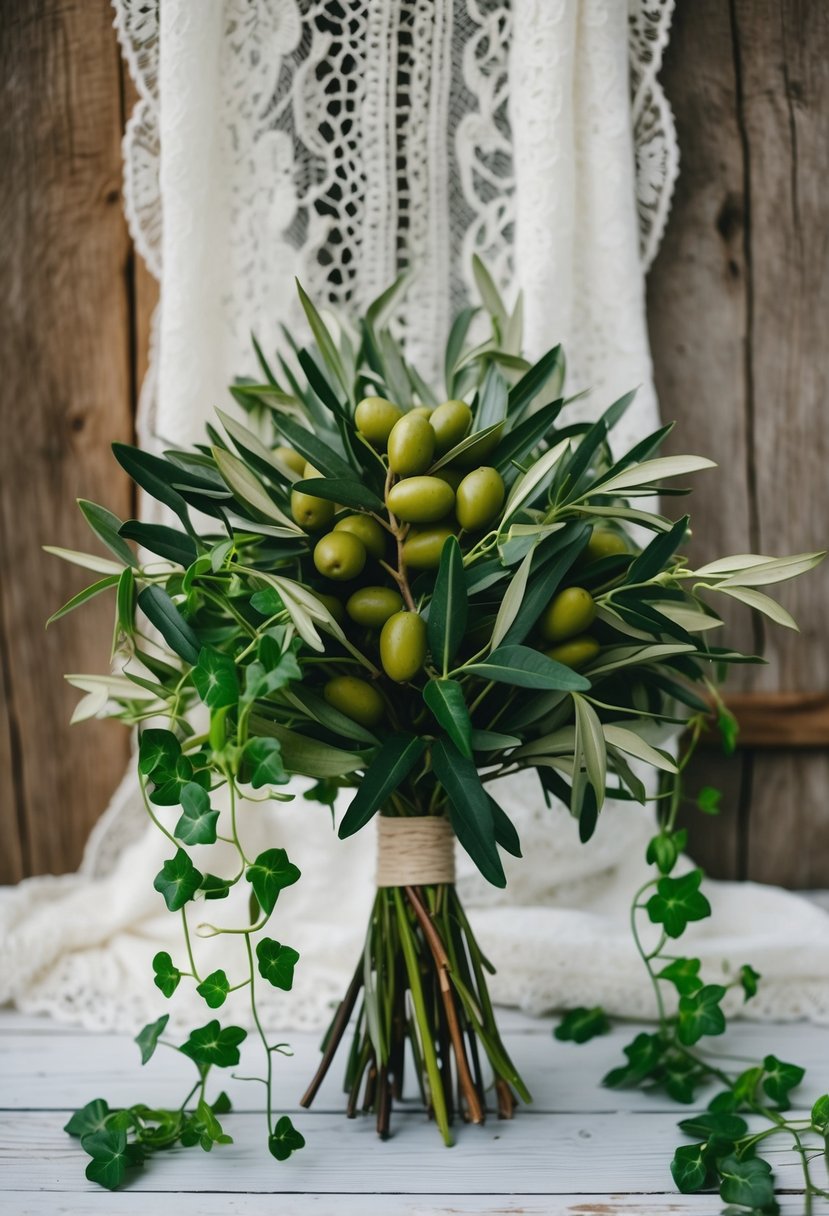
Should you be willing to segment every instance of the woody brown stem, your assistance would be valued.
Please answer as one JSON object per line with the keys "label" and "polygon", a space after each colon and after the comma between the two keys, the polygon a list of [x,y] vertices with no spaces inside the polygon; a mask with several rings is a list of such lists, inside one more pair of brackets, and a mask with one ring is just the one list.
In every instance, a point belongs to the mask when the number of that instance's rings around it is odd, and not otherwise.
{"label": "woody brown stem", "polygon": [[307,1090],[300,1101],[300,1105],[305,1108],[310,1107],[331,1064],[352,1013],[363,982],[363,967],[361,962],[357,968],[347,991],[338,1009],[331,1027],[319,1067]]}
{"label": "woody brown stem", "polygon": [[440,993],[445,1011],[447,1024],[457,1064],[459,1082],[471,1120],[475,1124],[484,1122],[484,1111],[471,1074],[460,1028],[449,976],[450,964],[443,944],[426,909],[413,887],[407,886],[405,892],[417,918],[435,961],[438,971]]}

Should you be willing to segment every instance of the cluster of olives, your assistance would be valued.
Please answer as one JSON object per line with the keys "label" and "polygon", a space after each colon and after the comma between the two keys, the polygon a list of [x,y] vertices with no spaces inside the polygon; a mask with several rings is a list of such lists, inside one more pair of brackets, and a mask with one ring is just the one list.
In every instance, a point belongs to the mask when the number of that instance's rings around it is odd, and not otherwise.
{"label": "cluster of olives", "polygon": [[[385,503],[392,524],[398,526],[404,566],[419,571],[437,568],[446,538],[461,531],[480,532],[499,516],[505,500],[505,485],[497,469],[482,463],[498,443],[498,431],[469,444],[446,464],[434,469],[434,464],[469,435],[473,421],[471,408],[461,400],[449,400],[433,409],[420,405],[406,412],[384,398],[375,396],[362,399],[355,410],[355,424],[360,435],[378,451],[385,452],[389,471]],[[344,601],[336,595],[319,595],[339,624],[349,622],[371,631],[379,631],[379,658],[385,674],[396,683],[410,682],[424,666],[427,650],[426,624],[417,612],[406,609],[398,587],[380,584],[359,585]],[[323,533],[314,545],[313,560],[317,571],[332,582],[350,582],[361,578],[369,561],[386,558],[390,532],[377,519],[366,513],[349,514],[335,520],[338,509],[334,502],[295,490],[291,494],[291,511],[296,522],[310,533]],[[587,632],[597,615],[592,595],[582,587],[568,587],[555,596],[538,623],[540,638],[549,657],[574,668],[583,666],[598,653],[599,642]],[[378,725],[387,710],[382,696],[375,684],[354,676],[337,676],[328,681],[323,692],[328,703],[367,727]],[[585,555],[588,562],[626,549],[623,540],[610,531],[595,530]],[[279,447],[275,453],[287,467],[305,479],[322,475],[291,448]]]}

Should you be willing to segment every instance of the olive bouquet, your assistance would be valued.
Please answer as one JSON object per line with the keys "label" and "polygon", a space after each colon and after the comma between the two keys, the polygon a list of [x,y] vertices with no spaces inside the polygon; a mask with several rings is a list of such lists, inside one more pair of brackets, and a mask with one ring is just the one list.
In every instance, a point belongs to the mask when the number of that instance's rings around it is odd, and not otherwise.
{"label": "olive bouquet", "polygon": [[[205,444],[157,455],[115,444],[116,458],[140,487],[177,517],[176,525],[119,520],[94,503],[80,503],[93,529],[118,560],[111,569],[86,555],[63,554],[105,574],[56,615],[113,586],[117,600],[114,650],[122,671],[110,677],[69,677],[87,693],[78,716],[109,713],[142,727],[139,767],[148,810],[176,851],[155,881],[169,908],[182,914],[190,967],[156,956],[156,983],[168,997],[183,976],[193,978],[212,1009],[235,987],[248,986],[256,1025],[255,978],[289,989],[297,953],[269,939],[255,968],[250,936],[261,930],[281,890],[299,876],[280,849],[249,859],[237,806],[249,787],[284,800],[282,786],[295,774],[315,779],[311,796],[332,807],[341,788],[356,790],[337,829],[347,837],[372,820],[436,820],[447,826],[489,883],[506,885],[500,850],[520,857],[517,829],[491,793],[493,782],[528,768],[537,772],[541,797],[563,801],[587,842],[607,797],[644,802],[649,795],[636,764],[672,777],[678,766],[662,742],[717,703],[715,676],[748,657],[707,640],[720,624],[715,598],[736,599],[788,626],[794,621],[757,587],[791,577],[817,564],[819,554],[776,559],[744,554],[692,569],[679,551],[688,534],[688,516],[673,521],[654,510],[654,497],[687,493],[662,483],[712,466],[705,457],[657,454],[671,427],[663,427],[620,455],[608,438],[634,397],[627,393],[592,423],[566,421],[563,353],[557,345],[532,365],[521,355],[521,304],[507,311],[483,265],[475,261],[482,306],[460,312],[447,339],[444,391],[435,391],[406,358],[389,325],[402,280],[372,304],[357,326],[324,318],[298,288],[313,339],[301,346],[286,329],[284,352],[271,362],[254,342],[262,377],[237,381],[231,391],[247,423],[223,413]],[[362,955],[324,1041],[321,1065],[302,1102],[308,1106],[350,1025],[345,1078],[348,1114],[370,1109],[384,1138],[408,1067],[447,1145],[455,1116],[482,1123],[490,1093],[503,1118],[531,1096],[503,1046],[487,988],[488,961],[479,947],[452,881],[403,880],[378,888]],[[186,924],[190,904],[221,897],[244,876],[252,885],[250,924],[243,931],[251,974],[239,984],[199,974]],[[199,873],[187,848],[217,839],[211,792],[228,788],[234,810],[228,838],[240,854],[238,872],[229,877]],[[270,1142],[275,1156],[289,1155],[292,1130],[271,1119],[271,1053],[265,1035]],[[196,734],[191,711],[201,704],[209,714],[208,729]],[[468,335],[484,317],[489,332],[473,343]],[[164,818],[170,806],[181,808],[178,824]],[[145,726],[165,714],[168,729]],[[142,547],[140,563],[126,540]]]}

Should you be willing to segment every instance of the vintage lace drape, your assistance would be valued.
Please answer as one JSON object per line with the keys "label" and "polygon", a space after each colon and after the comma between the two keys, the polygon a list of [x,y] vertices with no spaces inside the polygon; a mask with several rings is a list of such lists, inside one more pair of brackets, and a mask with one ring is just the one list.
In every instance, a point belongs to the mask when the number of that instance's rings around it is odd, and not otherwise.
{"label": "vintage lace drape", "polygon": [[[418,273],[396,319],[415,363],[430,372],[454,311],[468,297],[471,253],[480,252],[509,296],[523,288],[528,348],[534,356],[559,339],[567,348],[570,386],[593,390],[576,408],[588,414],[632,385],[642,386],[620,441],[641,437],[657,420],[644,315],[644,277],[664,229],[678,159],[672,119],[657,79],[674,0],[280,0],[114,0],[119,37],[140,95],[124,142],[126,209],[136,245],[163,286],[139,423],[143,443],[187,444],[198,438],[232,375],[251,370],[249,333],[271,343],[281,320],[297,323],[292,276],[330,306],[362,307],[411,262]],[[650,996],[633,961],[626,906],[641,878],[650,812],[610,805],[589,848],[582,847],[565,812],[544,810],[534,778],[511,781],[498,798],[517,820],[526,860],[507,859],[508,891],[486,889],[461,857],[461,880],[482,943],[497,965],[496,998],[533,1010],[597,1001],[627,1015],[650,1014]],[[133,777],[129,773],[94,832],[79,875],[31,880],[0,898],[0,996],[64,1018],[128,1029],[157,1014],[163,1001],[151,983],[150,957],[162,945],[177,956],[179,921],[165,912],[151,882],[165,855],[165,840],[146,828]],[[268,1017],[285,1026],[318,1024],[357,954],[372,889],[373,850],[367,835],[336,841],[327,812],[301,799],[271,810],[250,806],[243,821],[252,856],[263,839],[283,844],[304,875],[278,906],[279,931],[302,953],[294,993],[274,996]],[[783,891],[719,884],[713,889],[714,919],[696,928],[694,944],[714,972],[751,960],[766,979],[748,1015],[829,1017],[829,918]],[[234,964],[223,941],[200,943],[206,970]],[[199,1016],[204,1006],[177,993],[174,1016]],[[230,900],[222,909],[224,924],[244,915]]]}

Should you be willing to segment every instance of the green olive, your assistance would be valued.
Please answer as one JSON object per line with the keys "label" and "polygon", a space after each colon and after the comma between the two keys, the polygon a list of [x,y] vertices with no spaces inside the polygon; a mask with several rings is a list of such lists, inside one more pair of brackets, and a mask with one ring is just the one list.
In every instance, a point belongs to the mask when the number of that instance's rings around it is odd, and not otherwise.
{"label": "green olive", "polygon": [[419,405],[412,408],[409,413],[413,415],[419,415],[428,419],[433,414],[433,407],[425,405]]}
{"label": "green olive", "polygon": [[400,419],[394,426],[388,438],[388,453],[389,467],[393,473],[403,476],[410,476],[423,473],[432,462],[435,448],[435,436],[429,421],[421,415],[409,413]]}
{"label": "green olive", "polygon": [[403,544],[403,556],[405,564],[413,569],[424,570],[437,568],[440,562],[441,553],[445,541],[454,534],[451,528],[444,527],[423,530],[409,535]]}
{"label": "green olive", "polygon": [[544,641],[557,643],[566,641],[589,628],[596,616],[596,605],[590,593],[582,587],[567,587],[555,596],[540,619],[540,631]]}
{"label": "green olive", "polygon": [[548,657],[564,665],[574,669],[579,669],[596,657],[600,650],[600,645],[598,641],[587,633],[573,638],[557,646],[551,647],[544,652]]}
{"label": "green olive", "polygon": [[298,452],[288,446],[280,445],[274,449],[274,453],[289,469],[298,474],[302,475],[306,461]]}
{"label": "green olive", "polygon": [[452,448],[466,436],[472,424],[472,411],[464,401],[452,399],[445,402],[434,409],[429,420],[436,436],[436,452],[440,455]]}
{"label": "green olive", "polygon": [[329,526],[334,517],[335,503],[295,490],[291,494],[291,513],[297,524],[310,531],[318,531]]}
{"label": "green olive", "polygon": [[346,581],[357,577],[363,570],[366,560],[366,550],[361,540],[349,532],[330,532],[316,543],[313,555],[315,565],[320,574],[337,581]]}
{"label": "green olive", "polygon": [[342,626],[346,623],[346,617],[344,605],[340,599],[336,596],[322,593],[315,591],[314,594],[328,610],[331,615],[338,624]]}
{"label": "green olive", "polygon": [[387,506],[392,513],[405,522],[414,523],[431,523],[443,518],[452,509],[455,499],[454,491],[448,483],[436,477],[426,476],[413,476],[400,481],[389,490],[386,500]]}
{"label": "green olive", "polygon": [[337,676],[328,681],[324,687],[323,694],[328,704],[359,724],[369,728],[378,724],[384,716],[385,706],[383,699],[376,687],[367,681],[353,676]]}
{"label": "green olive", "polygon": [[320,470],[307,461],[304,461],[302,473],[304,479],[321,478],[323,475]]}
{"label": "green olive", "polygon": [[465,475],[464,471],[448,466],[435,470],[431,475],[444,481],[456,492]]}
{"label": "green olive", "polygon": [[455,463],[460,467],[468,469],[482,465],[497,447],[501,439],[503,431],[503,423],[493,431],[476,440],[463,452],[454,458]]}
{"label": "green olive", "polygon": [[583,555],[591,562],[605,557],[629,552],[625,539],[617,533],[608,529],[594,529]]}
{"label": "green olive", "polygon": [[401,683],[411,680],[422,668],[426,655],[426,624],[416,612],[408,611],[399,611],[389,618],[383,626],[380,637],[380,656],[383,669],[390,678],[396,682]]}
{"label": "green olive", "polygon": [[357,405],[354,418],[358,431],[373,444],[384,449],[392,429],[403,416],[403,412],[395,405],[386,399],[378,396],[371,396],[363,399]]}
{"label": "green olive", "polygon": [[370,556],[379,560],[384,556],[386,549],[386,533],[381,525],[374,519],[367,515],[353,514],[338,521],[333,528],[335,532],[349,532],[361,540]]}
{"label": "green olive", "polygon": [[402,609],[403,601],[400,593],[390,587],[380,586],[368,586],[355,591],[349,598],[346,604],[347,615],[357,624],[374,629],[381,628],[390,617]]}
{"label": "green olive", "polygon": [[505,495],[505,488],[503,480],[497,470],[491,467],[486,466],[478,468],[466,475],[458,487],[456,498],[456,514],[459,522],[463,528],[474,531],[482,528],[497,517],[503,506]]}

